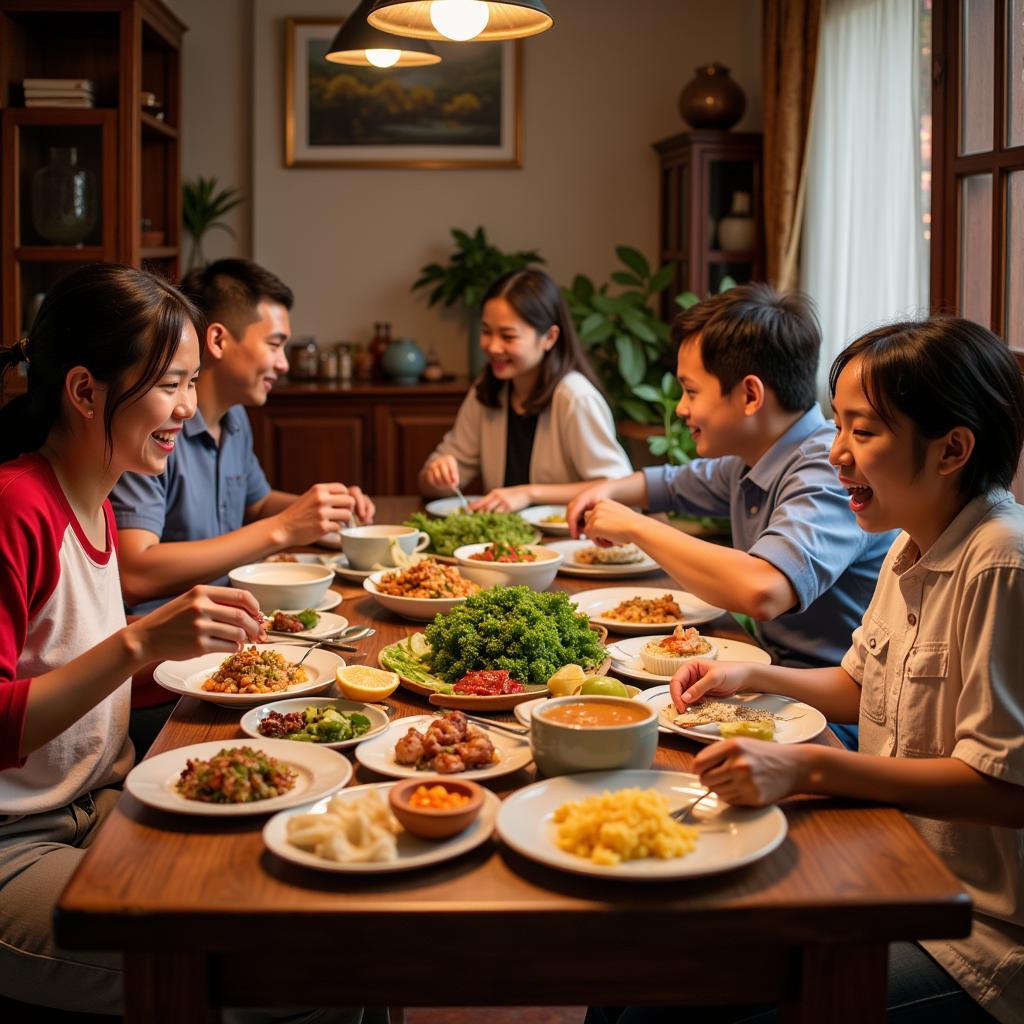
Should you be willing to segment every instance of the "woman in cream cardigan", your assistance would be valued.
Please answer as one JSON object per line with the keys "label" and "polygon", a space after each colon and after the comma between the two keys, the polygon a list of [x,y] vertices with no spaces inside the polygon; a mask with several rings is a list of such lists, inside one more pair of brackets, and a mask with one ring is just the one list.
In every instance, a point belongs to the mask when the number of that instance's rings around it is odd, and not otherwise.
{"label": "woman in cream cardigan", "polygon": [[568,502],[592,480],[627,476],[633,470],[615,435],[612,414],[576,336],[566,305],[555,282],[543,271],[528,268],[505,276],[491,286],[483,302],[481,344],[489,363],[461,407],[455,423],[419,473],[421,491],[431,497],[450,495],[455,487],[481,476],[485,495],[471,504],[474,510],[515,511],[532,504]]}

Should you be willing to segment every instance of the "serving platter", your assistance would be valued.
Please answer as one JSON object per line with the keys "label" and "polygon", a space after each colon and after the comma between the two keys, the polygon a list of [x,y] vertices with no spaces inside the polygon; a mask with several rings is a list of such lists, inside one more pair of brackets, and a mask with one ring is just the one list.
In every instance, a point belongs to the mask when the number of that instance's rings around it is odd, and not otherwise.
{"label": "serving platter", "polygon": [[[811,706],[784,696],[773,694],[737,694],[731,697],[711,698],[723,703],[769,711],[778,716],[774,741],[781,744],[803,743],[815,738],[826,728],[827,722],[823,714]],[[675,733],[706,744],[717,742],[721,737],[718,725],[712,724],[689,727],[675,725],[665,710],[671,702],[668,685],[644,690],[636,699],[652,706],[658,715],[659,732]]]}
{"label": "serving platter", "polygon": [[[284,715],[293,712],[300,712],[311,706],[320,708],[333,707],[342,712],[358,712],[369,718],[371,725],[366,733],[350,739],[326,743],[309,742],[308,745],[336,750],[349,748],[373,737],[386,729],[390,721],[388,714],[378,706],[343,698],[313,697],[309,698],[298,698],[263,704],[246,712],[241,718],[239,726],[246,735],[261,741],[268,739],[259,730],[259,725],[271,711]],[[283,740],[288,743],[306,745],[307,741]]]}
{"label": "serving platter", "polygon": [[[202,690],[202,684],[215,673],[223,661],[231,655],[223,652],[212,653],[181,661],[164,661],[154,669],[154,679],[161,687],[181,696],[188,696],[229,708],[249,708],[302,695],[312,696],[326,690],[334,683],[337,668],[345,664],[344,658],[321,648],[312,651],[303,663],[309,677],[307,681],[274,693],[230,694]],[[259,651],[276,650],[291,664],[296,664],[306,648],[284,642],[254,645]]]}
{"label": "serving platter", "polygon": [[559,569],[559,573],[589,578],[617,578],[642,575],[661,570],[657,562],[644,553],[641,561],[630,563],[590,565],[575,562],[576,551],[594,546],[592,541],[585,540],[574,540],[549,541],[547,546],[562,553],[565,559]]}
{"label": "serving platter", "polygon": [[[437,720],[435,715],[421,715],[400,718],[392,721],[387,731],[360,745],[355,748],[355,757],[365,767],[379,774],[397,778],[427,777],[437,773],[421,771],[414,766],[398,764],[394,758],[394,745],[411,727],[423,731],[433,722]],[[484,730],[499,754],[500,761],[485,768],[469,769],[452,775],[452,779],[490,779],[512,773],[528,765],[533,760],[528,738],[523,738],[496,730]]]}
{"label": "serving platter", "polygon": [[[616,641],[608,646],[613,670],[616,674],[642,685],[650,686],[669,682],[672,676],[653,673],[644,668],[640,653],[641,648],[652,640],[652,636],[638,636]],[[738,661],[771,664],[771,655],[758,645],[735,640],[707,635],[707,639],[713,642],[717,650],[717,661]]]}
{"label": "serving platter", "polygon": [[[670,632],[678,625],[692,626],[709,621],[724,613],[723,609],[708,604],[689,592],[664,588],[619,586],[596,589],[575,594],[571,599],[580,612],[587,614],[591,622],[606,627],[610,632],[628,635],[645,635]],[[655,600],[669,594],[683,612],[682,617],[668,622],[656,623],[626,622],[606,617],[606,613],[625,601],[635,598]]]}
{"label": "serving platter", "polygon": [[[386,652],[399,646],[400,641],[381,649],[378,655],[378,665],[387,671],[395,672],[404,688],[427,698],[432,705],[443,708],[477,712],[497,712],[512,711],[517,705],[548,693],[547,685],[525,684],[526,690],[520,693],[490,696],[465,695],[444,693],[427,684],[410,678],[399,669],[390,667],[385,663],[384,656]],[[608,671],[612,663],[609,656],[602,663],[589,673],[594,676],[603,675]],[[602,643],[607,637],[607,631],[603,627],[591,625],[591,629],[598,633]]]}
{"label": "serving platter", "polygon": [[[147,806],[186,815],[209,817],[236,817],[270,813],[317,799],[344,786],[352,776],[352,765],[343,756],[320,745],[262,738],[257,743],[249,740],[230,740],[210,741],[173,749],[142,760],[125,778],[124,789]],[[175,784],[190,760],[208,760],[222,750],[245,746],[268,755],[292,768],[298,776],[294,787],[282,795],[259,801],[233,804],[207,803],[186,798],[176,791]]]}
{"label": "serving platter", "polygon": [[560,849],[555,842],[554,810],[565,803],[627,788],[654,789],[665,797],[671,810],[686,805],[706,791],[696,775],[681,772],[650,770],[623,770],[562,776],[545,780],[520,789],[505,799],[498,816],[497,831],[503,842],[523,856],[559,870],[624,882],[648,882],[701,876],[738,868],[767,856],[782,843],[788,830],[785,816],[776,805],[758,809],[734,808],[711,794],[695,808],[691,821],[700,829],[695,850],[684,857],[662,860],[648,857],[605,867]]}
{"label": "serving platter", "polygon": [[[287,822],[294,815],[306,813],[319,814],[324,813],[330,797],[325,797],[316,802],[278,813],[265,824],[262,834],[265,845],[277,856],[292,863],[317,870],[346,874],[389,873],[414,869],[447,861],[479,846],[488,840],[493,833],[501,801],[494,793],[484,790],[484,805],[476,819],[463,832],[444,840],[426,840],[415,837],[403,829],[396,837],[398,859],[392,861],[345,863],[328,860],[294,846],[287,840]],[[372,789],[379,791],[387,802],[388,791],[397,783],[392,782],[364,785],[346,789],[337,794],[347,801],[357,799]]]}

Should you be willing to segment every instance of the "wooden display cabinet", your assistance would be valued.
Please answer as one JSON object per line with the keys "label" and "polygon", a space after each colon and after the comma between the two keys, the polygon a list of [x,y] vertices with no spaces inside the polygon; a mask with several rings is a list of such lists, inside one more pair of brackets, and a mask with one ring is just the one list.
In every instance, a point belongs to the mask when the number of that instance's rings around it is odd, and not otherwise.
{"label": "wooden display cabinet", "polygon": [[452,425],[471,384],[466,378],[447,382],[403,386],[391,384],[327,384],[283,383],[274,388],[265,406],[248,410],[253,429],[255,451],[273,488],[300,493],[316,482],[338,481],[359,486],[370,495],[418,494],[417,476],[424,462]]}
{"label": "wooden display cabinet", "polygon": [[[687,132],[653,144],[660,157],[660,262],[676,265],[672,286],[665,294],[663,314],[667,319],[677,311],[673,298],[682,291],[691,291],[702,297],[717,293],[726,275],[740,283],[764,278],[762,142],[761,134],[704,130]],[[741,249],[724,248],[719,236],[721,221],[730,215],[736,193],[748,193],[753,227],[751,244]]]}
{"label": "wooden display cabinet", "polygon": [[[84,263],[105,260],[141,265],[172,280],[178,280],[181,221],[180,149],[180,48],[185,26],[158,0],[0,0],[0,303],[0,334],[7,345],[26,334],[41,296],[64,275]],[[99,201],[97,227],[78,245],[53,245],[40,235],[33,222],[31,194],[33,176],[48,162],[51,148],[75,148],[79,164],[95,176]],[[94,108],[25,108],[22,82],[25,77],[87,79],[94,83]],[[142,92],[153,92],[162,106],[162,118],[141,109]],[[142,246],[143,221],[149,231],[163,233],[159,245]],[[19,391],[24,379],[8,377],[8,393]]]}

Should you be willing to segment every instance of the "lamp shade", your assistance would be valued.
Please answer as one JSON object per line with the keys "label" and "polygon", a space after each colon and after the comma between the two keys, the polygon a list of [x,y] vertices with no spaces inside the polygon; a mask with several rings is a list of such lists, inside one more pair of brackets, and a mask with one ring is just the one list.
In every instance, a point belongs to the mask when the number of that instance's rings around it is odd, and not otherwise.
{"label": "lamp shade", "polygon": [[331,62],[349,65],[371,67],[409,67],[430,65],[440,62],[441,58],[428,43],[420,39],[403,38],[378,30],[367,23],[367,16],[375,0],[361,0],[360,4],[345,21],[331,43],[325,56]]}
{"label": "lamp shade", "polygon": [[[486,26],[479,33],[472,36],[473,41],[514,39],[538,34],[552,27],[553,19],[541,0],[478,0],[481,6],[487,8]],[[435,0],[376,0],[367,18],[370,25],[385,32],[417,39],[448,40],[456,37],[442,33],[436,26],[431,14]]]}

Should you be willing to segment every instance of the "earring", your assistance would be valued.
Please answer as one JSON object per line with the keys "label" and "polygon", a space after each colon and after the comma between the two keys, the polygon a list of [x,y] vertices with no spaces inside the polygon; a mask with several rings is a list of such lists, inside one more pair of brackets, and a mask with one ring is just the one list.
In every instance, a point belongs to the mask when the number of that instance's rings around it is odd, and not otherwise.
{"label": "earring", "polygon": [[94,412],[92,409],[88,410],[86,415],[90,419],[94,417]]}

